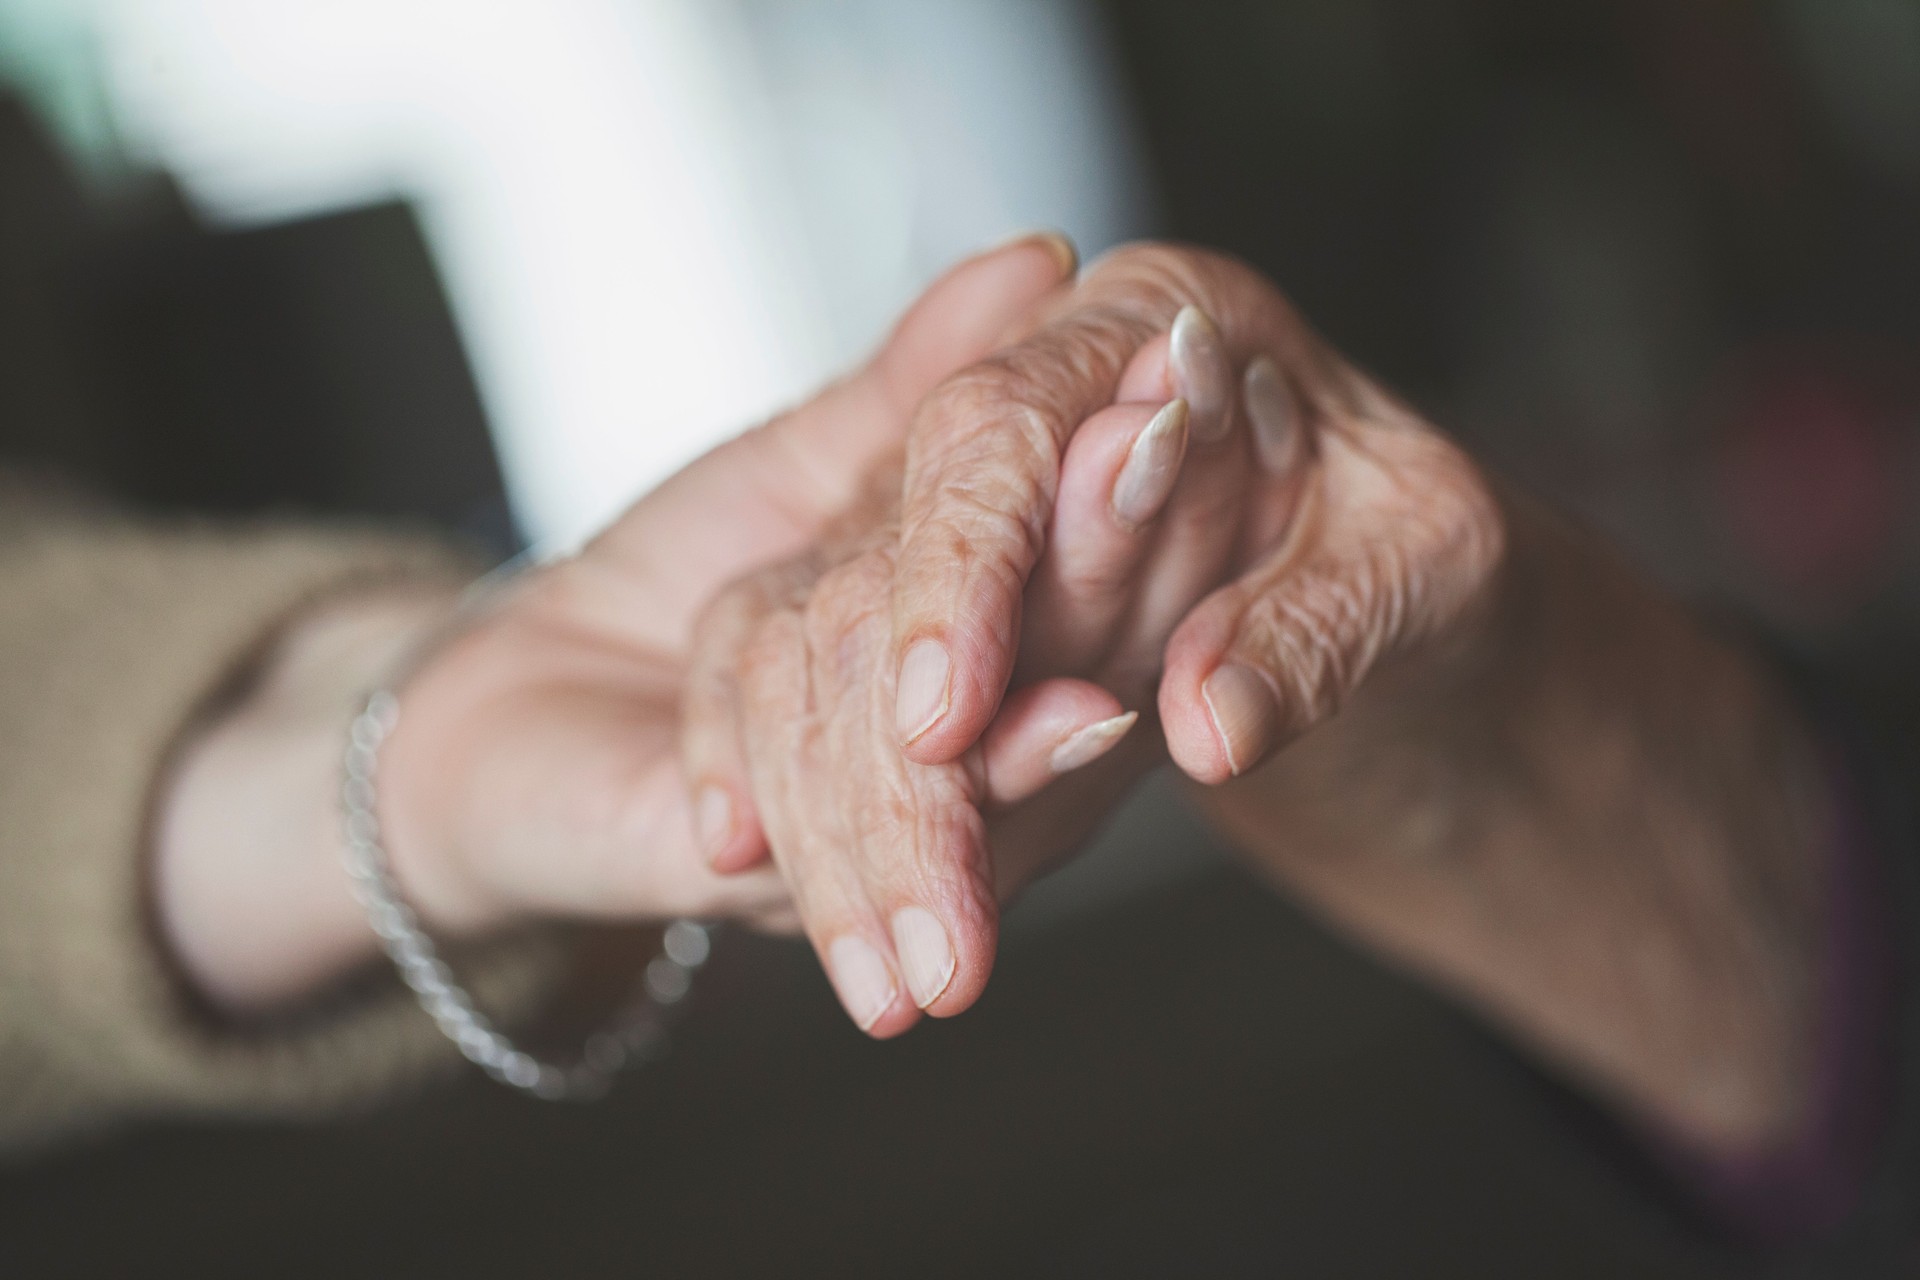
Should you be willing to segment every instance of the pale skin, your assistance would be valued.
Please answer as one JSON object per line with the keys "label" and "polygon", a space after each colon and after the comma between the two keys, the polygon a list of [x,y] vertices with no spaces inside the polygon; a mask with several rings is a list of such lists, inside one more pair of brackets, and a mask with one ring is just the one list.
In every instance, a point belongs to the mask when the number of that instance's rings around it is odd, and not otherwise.
{"label": "pale skin", "polygon": [[[1055,248],[1042,241],[972,264],[975,285],[922,301],[919,346],[912,317],[871,369],[652,494],[579,560],[547,572],[411,683],[382,783],[401,881],[437,931],[471,935],[535,917],[709,915],[806,930],[855,1021],[878,1037],[971,1005],[990,974],[999,903],[1072,848],[1140,773],[1168,754],[1254,865],[1358,936],[1445,986],[1602,1094],[1718,1149],[1762,1148],[1792,1131],[1804,1104],[1821,890],[1822,789],[1801,729],[1761,672],[1579,536],[1491,484],[1448,439],[1328,350],[1257,275],[1212,254],[1154,245],[1114,254],[1069,290]],[[190,975],[218,1003],[244,1012],[308,993],[372,951],[350,899],[322,892],[338,858],[330,806],[343,704],[444,602],[392,597],[342,603],[295,630],[255,690],[185,751],[161,816],[155,879],[162,918]]]}

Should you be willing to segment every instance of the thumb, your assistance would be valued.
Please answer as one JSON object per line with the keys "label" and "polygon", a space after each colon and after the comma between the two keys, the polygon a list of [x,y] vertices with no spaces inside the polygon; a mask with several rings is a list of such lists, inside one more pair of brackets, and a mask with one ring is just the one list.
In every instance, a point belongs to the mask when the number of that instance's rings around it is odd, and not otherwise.
{"label": "thumb", "polygon": [[1193,779],[1211,785],[1245,773],[1278,749],[1334,714],[1383,661],[1446,634],[1481,602],[1505,548],[1504,518],[1489,486],[1462,452],[1434,430],[1395,428],[1326,433],[1316,468],[1285,538],[1241,577],[1198,604],[1170,639],[1159,698],[1170,754]]}

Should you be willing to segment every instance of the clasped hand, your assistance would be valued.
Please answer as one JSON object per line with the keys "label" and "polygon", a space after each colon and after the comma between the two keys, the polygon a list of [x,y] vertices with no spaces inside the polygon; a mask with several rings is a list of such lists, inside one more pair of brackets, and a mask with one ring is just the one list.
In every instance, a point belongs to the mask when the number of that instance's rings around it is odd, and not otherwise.
{"label": "clasped hand", "polygon": [[1328,349],[1256,272],[1199,250],[1146,244],[1116,251],[1077,278],[1060,242],[1041,236],[965,262],[929,289],[869,365],[804,406],[711,453],[641,502],[578,556],[547,570],[421,673],[406,692],[408,716],[390,751],[394,851],[405,886],[439,927],[478,928],[526,913],[726,917],[807,933],[853,1021],[877,1038],[968,1008],[988,982],[1001,903],[1080,844],[1139,776],[1166,758],[1206,787],[1258,788],[1263,766],[1389,670],[1442,673],[1490,612],[1507,526],[1494,493],[1455,445]]}

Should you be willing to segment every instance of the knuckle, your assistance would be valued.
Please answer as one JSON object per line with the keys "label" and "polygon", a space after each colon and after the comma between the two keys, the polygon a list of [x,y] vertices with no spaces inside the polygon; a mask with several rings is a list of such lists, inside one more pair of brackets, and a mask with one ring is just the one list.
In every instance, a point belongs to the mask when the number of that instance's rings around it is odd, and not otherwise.
{"label": "knuckle", "polygon": [[1228,318],[1236,298],[1245,293],[1250,282],[1264,287],[1264,280],[1248,266],[1229,256],[1193,246],[1166,242],[1147,241],[1123,245],[1101,259],[1093,274],[1096,291],[1110,297],[1110,305],[1165,325],[1181,307],[1189,304],[1201,306],[1218,322]]}
{"label": "knuckle", "polygon": [[1472,460],[1453,443],[1429,428],[1419,434],[1419,447],[1402,479],[1407,495],[1400,523],[1399,556],[1410,606],[1404,621],[1418,633],[1446,625],[1482,592],[1506,557],[1508,540],[1507,516],[1491,487]]}
{"label": "knuckle", "polygon": [[982,538],[975,528],[944,521],[928,529],[921,548],[934,573],[911,580],[904,599],[909,612],[931,611],[943,616],[953,616],[971,631],[1010,654],[1029,573],[1038,558],[1043,539],[1039,531],[1023,524],[1012,526],[1005,537]]}
{"label": "knuckle", "polygon": [[1007,383],[1015,389],[1019,403],[1030,407],[1049,431],[1049,439],[1058,445],[1092,406],[1090,400],[1109,394],[1126,360],[1151,331],[1143,318],[1118,308],[1090,301],[1059,321],[991,359]]}
{"label": "knuckle", "polygon": [[1388,558],[1371,553],[1344,564],[1311,569],[1278,589],[1263,593],[1249,603],[1241,634],[1269,671],[1286,689],[1294,712],[1308,724],[1335,715],[1400,630],[1408,605],[1406,578]]}
{"label": "knuckle", "polygon": [[963,448],[993,428],[1018,418],[1034,389],[1004,358],[989,358],[950,376],[930,394],[916,417],[914,428],[915,443],[942,453]]}
{"label": "knuckle", "polygon": [[[1038,542],[1055,493],[1064,451],[1066,415],[1032,403],[1033,396],[1008,395],[983,401],[975,379],[989,376],[976,369],[958,376],[958,381],[935,395],[951,406],[966,404],[976,408],[937,410],[930,415],[937,444],[917,457],[908,485],[919,499],[910,498],[902,514],[901,537],[908,544],[937,532],[942,524],[969,538],[983,539],[1016,533],[1027,542]],[[994,376],[997,383],[1012,385],[1016,380]]]}
{"label": "knuckle", "polygon": [[927,513],[913,528],[916,543],[943,556],[953,556],[966,561],[983,558],[1012,561],[1037,558],[1045,542],[1044,522],[1052,504],[1021,490],[1025,487],[991,477],[957,478],[945,489],[941,509]]}
{"label": "knuckle", "polygon": [[805,629],[809,645],[815,652],[838,654],[844,666],[850,645],[867,638],[878,644],[889,632],[893,558],[881,551],[870,551],[854,557],[829,571],[821,580],[805,605]]}
{"label": "knuckle", "polygon": [[1102,259],[1097,271],[1101,282],[1137,300],[1175,309],[1189,302],[1202,302],[1207,289],[1208,264],[1216,255],[1193,247],[1157,241],[1142,241],[1121,246]]}
{"label": "knuckle", "polygon": [[884,804],[891,817],[891,827],[900,837],[893,841],[869,842],[869,848],[891,855],[871,876],[878,896],[884,899],[904,898],[971,911],[996,899],[986,823],[976,805],[945,787],[916,786],[904,777],[900,789]]}
{"label": "knuckle", "polygon": [[937,504],[915,513],[902,538],[908,554],[899,579],[911,608],[935,607],[939,603],[992,601],[1008,608],[1023,595],[1027,578],[1045,550],[1047,525],[1053,507],[1052,496],[1021,475],[1003,472],[960,471],[948,477]]}
{"label": "knuckle", "polygon": [[1310,340],[1311,332],[1282,293],[1256,268],[1230,255],[1190,245],[1162,242],[1141,242],[1120,247],[1101,259],[1088,274],[1089,292],[1122,312],[1147,319],[1157,330],[1165,327],[1183,305],[1193,304],[1203,309],[1235,346],[1285,334],[1295,341]]}
{"label": "knuckle", "polygon": [[937,451],[927,459],[933,470],[922,469],[922,476],[934,480],[942,493],[954,477],[978,484],[993,482],[1048,490],[1062,460],[1067,426],[1066,414],[1049,405],[1036,403],[1037,394],[1006,396],[941,426],[944,436]]}

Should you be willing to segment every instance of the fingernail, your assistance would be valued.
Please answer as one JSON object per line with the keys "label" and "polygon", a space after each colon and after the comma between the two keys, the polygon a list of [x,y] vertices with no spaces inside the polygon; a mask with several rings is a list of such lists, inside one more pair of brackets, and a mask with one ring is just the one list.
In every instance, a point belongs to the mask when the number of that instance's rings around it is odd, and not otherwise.
{"label": "fingernail", "polygon": [[1298,416],[1291,391],[1279,369],[1269,357],[1259,356],[1249,364],[1243,383],[1243,394],[1257,451],[1266,469],[1277,474],[1284,473],[1293,462],[1298,432]]}
{"label": "fingernail", "polygon": [[1064,774],[1088,765],[1103,756],[1120,741],[1137,721],[1138,712],[1129,712],[1082,728],[1061,741],[1050,756],[1050,768],[1057,774]]}
{"label": "fingernail", "polygon": [[1003,241],[998,248],[1003,249],[1029,243],[1035,243],[1045,248],[1056,258],[1062,278],[1070,278],[1078,271],[1079,257],[1075,243],[1063,232],[1049,228],[1020,232]]}
{"label": "fingernail", "polygon": [[917,1006],[924,1009],[938,999],[949,986],[955,970],[955,959],[946,931],[937,917],[925,908],[910,905],[897,911],[892,918],[891,927],[896,951],[905,973],[906,984]]}
{"label": "fingernail", "polygon": [[696,832],[706,857],[711,861],[724,850],[732,834],[733,820],[733,802],[725,788],[714,784],[700,786],[697,793],[694,810]]}
{"label": "fingernail", "polygon": [[1232,773],[1237,777],[1264,753],[1277,727],[1277,711],[1271,691],[1264,680],[1250,668],[1234,663],[1221,665],[1204,683],[1202,692],[1213,726],[1227,756]]}
{"label": "fingernail", "polygon": [[1231,371],[1223,342],[1215,325],[1198,307],[1188,305],[1177,314],[1171,331],[1169,359],[1177,388],[1190,405],[1193,435],[1203,443],[1214,443],[1226,435],[1229,423],[1228,412],[1231,389]]}
{"label": "fingernail", "polygon": [[1174,488],[1186,445],[1189,410],[1186,401],[1175,398],[1155,414],[1135,440],[1113,488],[1111,503],[1114,514],[1122,523],[1134,528],[1142,527],[1160,512]]}
{"label": "fingernail", "polygon": [[950,661],[945,647],[932,639],[922,639],[911,645],[901,663],[898,675],[896,702],[896,727],[903,745],[909,745],[925,734],[946,712],[950,703]]}
{"label": "fingernail", "polygon": [[843,935],[833,942],[829,950],[829,966],[833,983],[846,1009],[862,1031],[870,1030],[894,1003],[897,993],[892,973],[878,952],[864,940],[854,935]]}
{"label": "fingernail", "polygon": [[1063,278],[1071,278],[1078,271],[1079,259],[1077,248],[1071,239],[1063,233],[1050,229],[1036,233],[1034,238],[1047,247],[1055,256],[1060,266],[1060,271]]}

